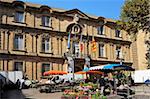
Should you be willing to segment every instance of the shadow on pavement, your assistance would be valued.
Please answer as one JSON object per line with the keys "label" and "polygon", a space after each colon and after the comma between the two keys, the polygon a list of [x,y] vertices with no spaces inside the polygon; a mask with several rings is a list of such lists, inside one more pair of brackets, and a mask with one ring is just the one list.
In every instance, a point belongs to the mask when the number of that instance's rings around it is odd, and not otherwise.
{"label": "shadow on pavement", "polygon": [[13,90],[6,90],[2,92],[0,92],[0,99],[34,99],[32,98],[28,98],[23,94],[21,90],[15,89]]}

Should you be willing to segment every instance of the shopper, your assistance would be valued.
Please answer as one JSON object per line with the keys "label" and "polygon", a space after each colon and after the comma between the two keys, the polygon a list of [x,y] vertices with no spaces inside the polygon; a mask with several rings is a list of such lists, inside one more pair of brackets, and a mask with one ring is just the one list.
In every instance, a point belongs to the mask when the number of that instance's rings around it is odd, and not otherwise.
{"label": "shopper", "polygon": [[101,76],[100,80],[99,81],[100,87],[100,91],[101,95],[104,95],[104,91],[105,83],[104,76]]}

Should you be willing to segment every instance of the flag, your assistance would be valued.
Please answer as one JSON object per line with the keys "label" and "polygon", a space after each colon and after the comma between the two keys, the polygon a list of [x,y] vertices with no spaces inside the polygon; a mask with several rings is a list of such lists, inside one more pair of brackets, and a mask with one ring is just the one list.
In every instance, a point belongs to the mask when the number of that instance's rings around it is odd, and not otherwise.
{"label": "flag", "polygon": [[80,51],[82,55],[83,49],[84,45],[83,47],[82,37],[82,33],[80,36]]}
{"label": "flag", "polygon": [[96,42],[94,38],[93,37],[92,44],[92,52],[96,52]]}
{"label": "flag", "polygon": [[68,35],[68,39],[67,48],[70,49],[70,43],[71,33],[67,33],[70,35]]}

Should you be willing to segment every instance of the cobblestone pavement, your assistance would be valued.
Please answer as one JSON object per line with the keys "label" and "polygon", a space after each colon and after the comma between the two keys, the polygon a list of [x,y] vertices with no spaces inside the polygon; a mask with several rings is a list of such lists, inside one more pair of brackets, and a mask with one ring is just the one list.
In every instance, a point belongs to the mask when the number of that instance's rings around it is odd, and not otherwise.
{"label": "cobblestone pavement", "polygon": [[135,90],[136,93],[149,93],[150,95],[150,86],[142,85],[138,86],[133,86],[131,89]]}
{"label": "cobblestone pavement", "polygon": [[[62,92],[48,93],[41,93],[36,89],[33,88],[31,89],[15,90],[11,90],[7,91],[4,93],[2,94],[4,95],[0,94],[0,99],[61,99]],[[143,85],[139,86],[136,86],[132,87],[133,91],[134,89],[136,93],[137,94],[133,96],[132,99],[150,99],[150,87],[148,86]],[[115,95],[110,95],[112,96],[108,96],[108,99],[121,99],[120,97]]]}
{"label": "cobblestone pavement", "polygon": [[20,90],[11,90],[7,91],[4,93],[2,94],[4,95],[1,95],[0,99],[61,99],[62,92],[50,93],[41,93],[36,89],[23,89],[22,91]]}
{"label": "cobblestone pavement", "polygon": [[62,92],[48,93],[41,93],[36,89],[24,89],[26,90],[22,90],[23,94],[27,97],[25,98],[39,99],[61,99]]}

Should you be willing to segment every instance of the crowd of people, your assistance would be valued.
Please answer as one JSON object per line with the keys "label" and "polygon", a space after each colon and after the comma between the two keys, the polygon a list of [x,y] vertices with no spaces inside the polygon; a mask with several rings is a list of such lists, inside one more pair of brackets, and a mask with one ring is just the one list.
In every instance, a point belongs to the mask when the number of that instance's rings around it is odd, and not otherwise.
{"label": "crowd of people", "polygon": [[[102,75],[98,77],[94,76],[93,79],[94,80],[91,80],[93,83],[97,83],[98,84],[101,95],[114,94],[116,94],[118,89],[125,89],[130,88],[128,87],[134,84],[134,82],[131,76],[127,76],[122,72],[117,72],[115,73],[111,73],[111,76],[107,74]],[[90,80],[91,79],[87,79],[86,82],[90,82]]]}

